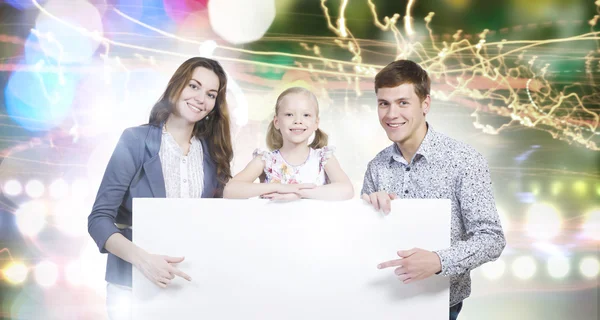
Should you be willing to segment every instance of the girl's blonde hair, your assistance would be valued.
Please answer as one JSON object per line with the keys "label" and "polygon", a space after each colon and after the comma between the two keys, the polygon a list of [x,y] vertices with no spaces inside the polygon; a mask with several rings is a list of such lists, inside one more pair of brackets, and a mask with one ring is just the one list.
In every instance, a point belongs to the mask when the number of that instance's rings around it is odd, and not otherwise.
{"label": "girl's blonde hair", "polygon": [[[309,90],[301,87],[291,87],[282,92],[277,99],[275,110],[275,117],[278,113],[283,100],[288,94],[304,94],[314,101],[317,111],[317,116],[318,118],[319,106],[316,96]],[[276,129],[274,123],[274,118],[269,125],[266,140],[267,145],[270,150],[275,150],[280,149],[283,145],[283,139],[280,130]],[[309,147],[316,149],[325,147],[328,143],[328,135],[317,127],[314,138]]]}

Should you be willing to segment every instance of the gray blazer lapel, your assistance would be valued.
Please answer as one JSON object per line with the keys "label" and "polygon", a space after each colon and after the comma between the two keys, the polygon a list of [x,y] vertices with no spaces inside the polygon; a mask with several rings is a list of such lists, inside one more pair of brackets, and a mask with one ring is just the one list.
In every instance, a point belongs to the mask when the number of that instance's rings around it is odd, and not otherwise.
{"label": "gray blazer lapel", "polygon": [[147,177],[150,184],[150,188],[155,198],[166,198],[166,194],[165,185],[161,162],[158,154],[160,149],[162,133],[162,128],[150,125],[151,127],[146,138],[146,150],[149,156],[144,158],[146,159],[150,158],[149,160],[144,162],[143,166],[145,174]]}
{"label": "gray blazer lapel", "polygon": [[166,198],[166,194],[165,185],[160,159],[158,155],[156,155],[148,161],[144,163],[143,168],[149,183],[150,188],[154,198]]}
{"label": "gray blazer lapel", "polygon": [[216,175],[216,165],[213,161],[210,155],[208,145],[205,138],[200,140],[202,145],[203,153],[203,170],[204,176],[202,198],[210,198],[214,197],[216,186],[217,188]]}

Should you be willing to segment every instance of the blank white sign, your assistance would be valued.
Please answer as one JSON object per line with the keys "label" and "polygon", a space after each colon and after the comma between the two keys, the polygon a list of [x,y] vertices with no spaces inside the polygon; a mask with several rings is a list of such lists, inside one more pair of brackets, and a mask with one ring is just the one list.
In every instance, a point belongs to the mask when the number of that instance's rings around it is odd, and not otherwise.
{"label": "blank white sign", "polygon": [[394,275],[393,268],[377,270],[378,263],[398,258],[396,251],[416,247],[433,250],[450,247],[450,200],[394,200],[391,215],[384,216],[360,200],[334,202],[303,200],[285,203],[277,203],[262,199],[242,200],[207,199],[134,199],[133,207],[134,223],[133,242],[151,253],[186,257],[178,267],[192,277],[192,283],[177,277],[168,288],[162,289],[152,283],[134,268],[133,273],[133,319],[262,319],[267,320],[350,319],[447,319],[449,311],[449,283],[446,277],[436,276],[410,284],[404,284]]}

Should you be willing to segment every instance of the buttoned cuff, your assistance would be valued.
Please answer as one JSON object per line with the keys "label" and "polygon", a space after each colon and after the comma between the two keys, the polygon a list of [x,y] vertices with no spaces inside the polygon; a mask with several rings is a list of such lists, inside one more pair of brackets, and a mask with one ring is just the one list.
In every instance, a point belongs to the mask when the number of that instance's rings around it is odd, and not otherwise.
{"label": "buttoned cuff", "polygon": [[448,276],[447,271],[448,261],[444,253],[444,250],[439,250],[441,251],[432,251],[437,254],[440,260],[441,268],[441,269],[438,273],[437,271],[436,275]]}

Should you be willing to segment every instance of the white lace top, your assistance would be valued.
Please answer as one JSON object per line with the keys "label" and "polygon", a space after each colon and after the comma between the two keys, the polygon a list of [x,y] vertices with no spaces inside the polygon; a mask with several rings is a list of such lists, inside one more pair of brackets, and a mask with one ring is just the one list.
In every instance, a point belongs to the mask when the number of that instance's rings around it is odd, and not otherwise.
{"label": "white lace top", "polygon": [[203,168],[203,151],[201,142],[195,137],[192,138],[190,148],[187,156],[184,156],[181,149],[171,134],[163,130],[159,153],[165,184],[166,198],[200,198],[203,190],[203,181],[204,177]]}
{"label": "white lace top", "polygon": [[324,167],[327,161],[333,154],[335,148],[330,146],[326,146],[321,149],[314,149],[310,148],[309,155],[304,163],[296,166],[289,164],[282,156],[279,150],[267,151],[256,149],[253,154],[255,157],[260,155],[265,164],[264,173],[266,177],[265,183],[299,184],[306,183],[313,183],[318,186],[328,184],[329,180],[326,175]]}

